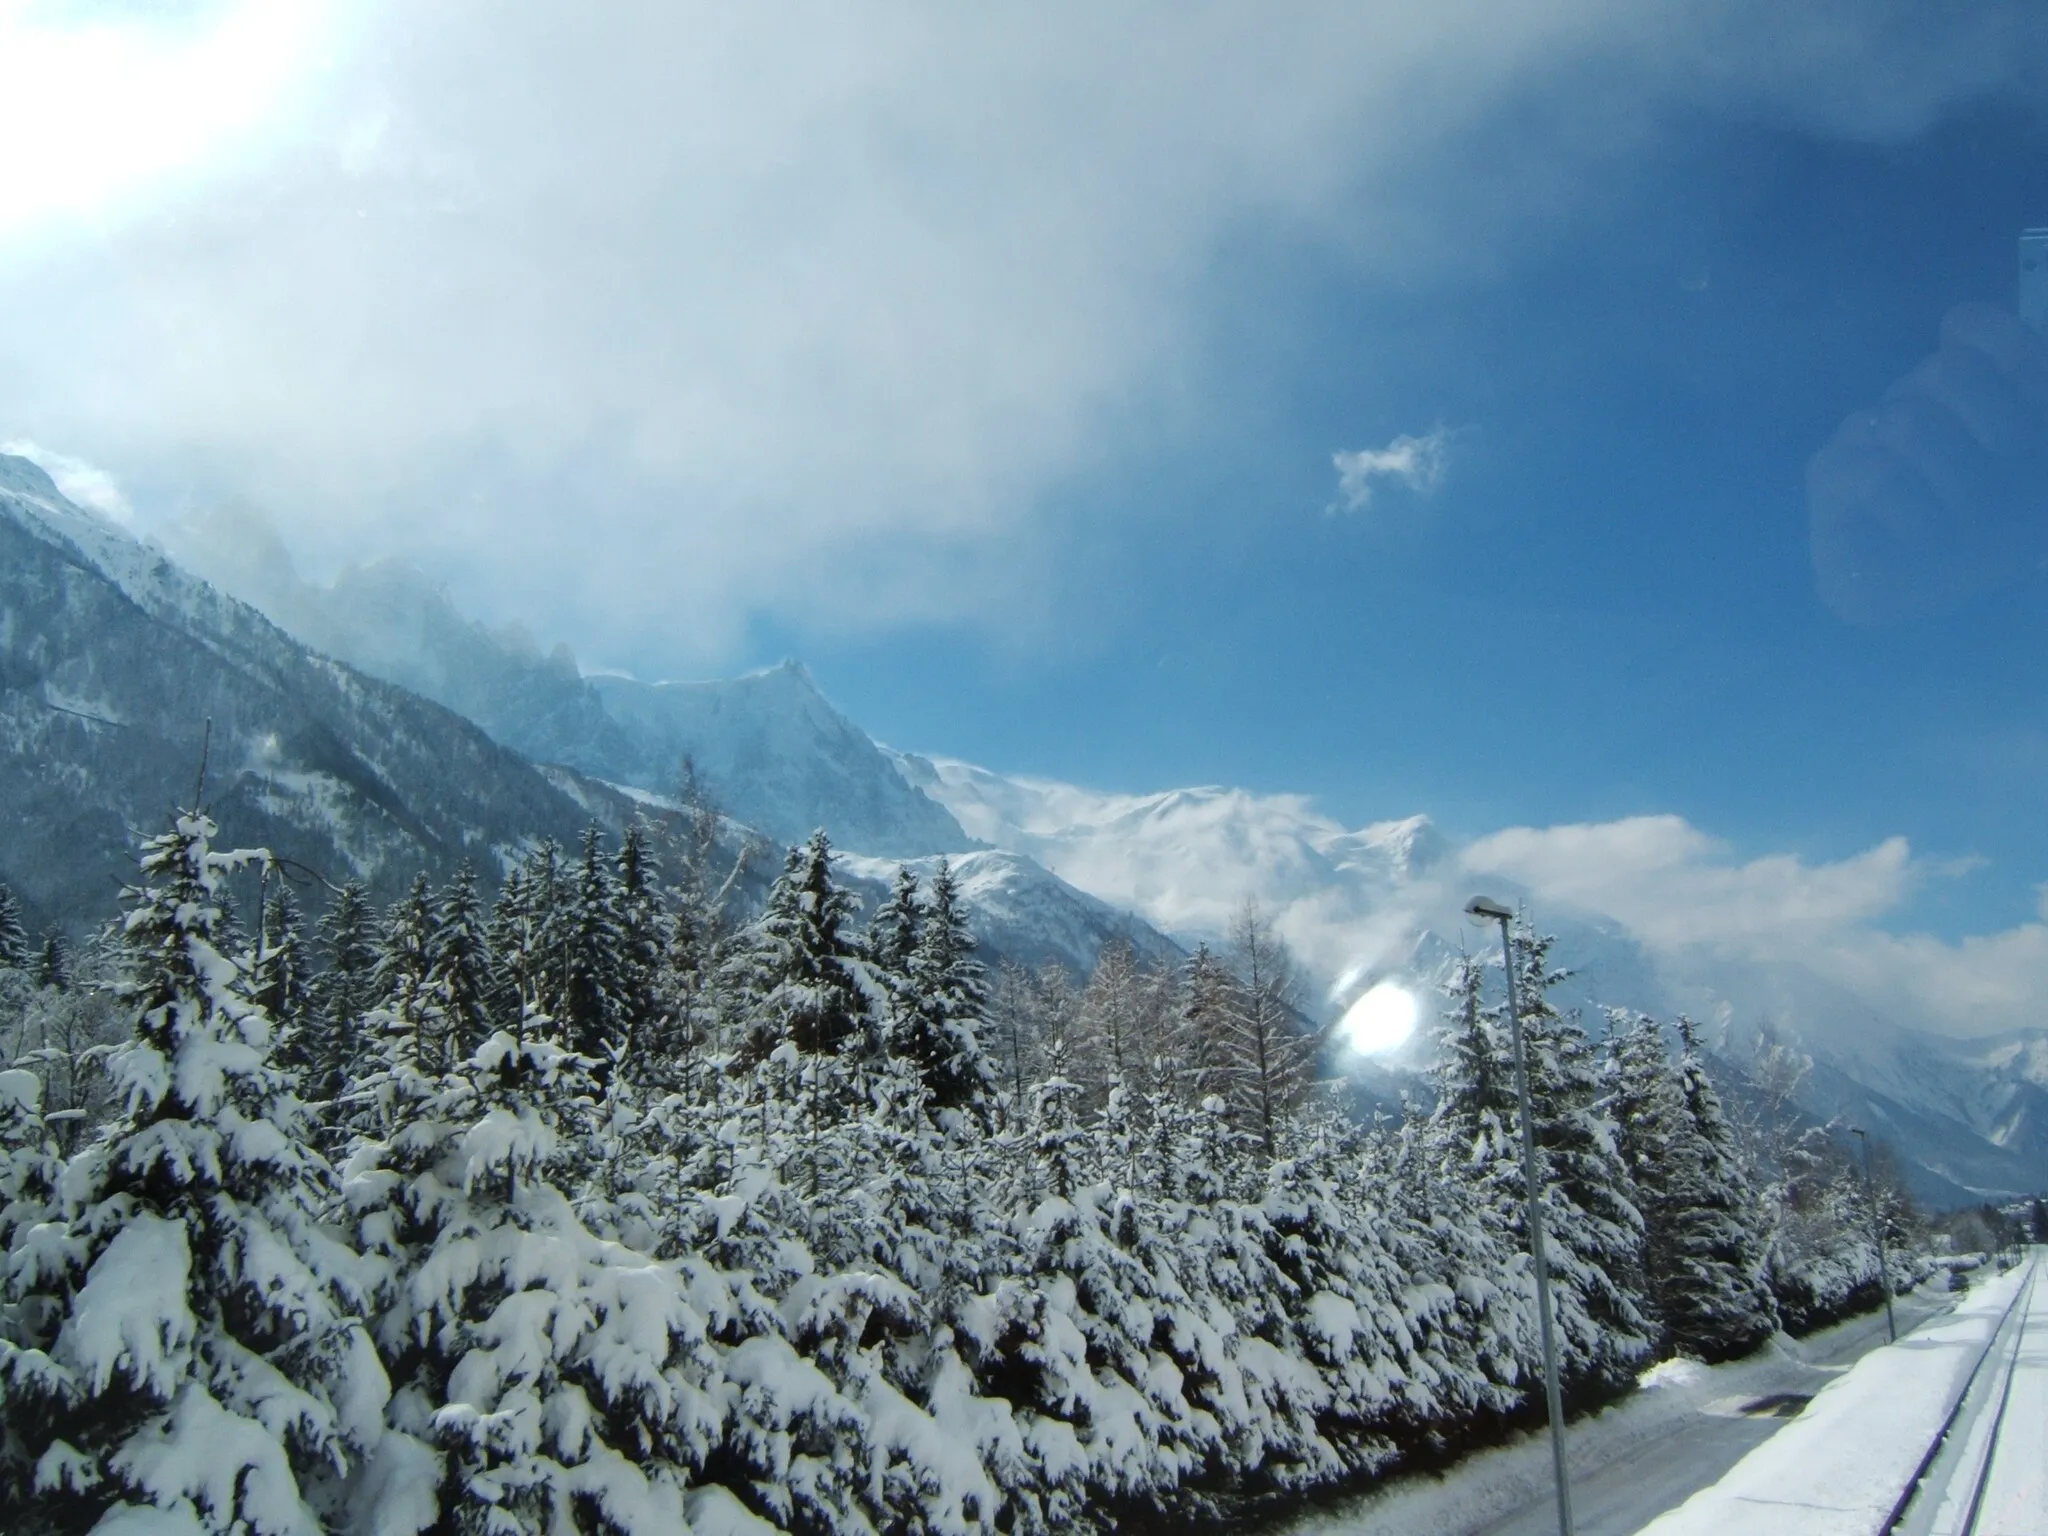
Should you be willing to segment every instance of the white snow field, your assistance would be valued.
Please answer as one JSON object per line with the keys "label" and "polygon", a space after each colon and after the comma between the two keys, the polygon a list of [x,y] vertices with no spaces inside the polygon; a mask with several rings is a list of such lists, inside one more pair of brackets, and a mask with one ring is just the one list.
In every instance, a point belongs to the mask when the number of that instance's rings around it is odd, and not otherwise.
{"label": "white snow field", "polygon": [[[1781,1335],[1752,1357],[1711,1368],[1686,1359],[1666,1362],[1645,1375],[1643,1390],[1616,1406],[1567,1427],[1576,1536],[1630,1536],[1710,1483],[1789,1424],[1775,1412],[1797,1408],[1797,1400],[1843,1378],[1853,1364],[1886,1343],[1885,1317],[1877,1311],[1796,1340]],[[1544,1536],[1556,1530],[1547,1434],[1539,1432],[1464,1459],[1439,1476],[1410,1477],[1285,1525],[1279,1536]],[[1899,1325],[1906,1330],[1950,1312],[1951,1298],[1931,1285],[1898,1300]]]}
{"label": "white snow field", "polygon": [[[1985,1282],[1953,1313],[1919,1328],[1895,1345],[1875,1350],[1818,1395],[1804,1412],[1712,1486],[1645,1528],[1645,1536],[1868,1536],[1895,1530],[2003,1536],[2048,1533],[2048,1505],[2041,1502],[2041,1428],[2048,1397],[2048,1305],[2042,1305],[2038,1258]],[[1925,1467],[1926,1475],[1902,1520],[1892,1519]],[[1938,1441],[1942,1453],[1926,1464]]]}

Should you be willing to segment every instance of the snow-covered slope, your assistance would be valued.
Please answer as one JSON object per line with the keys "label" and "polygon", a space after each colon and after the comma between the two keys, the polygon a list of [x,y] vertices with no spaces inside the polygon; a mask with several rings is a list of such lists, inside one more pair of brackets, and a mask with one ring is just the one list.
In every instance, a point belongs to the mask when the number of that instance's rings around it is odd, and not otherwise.
{"label": "snow-covered slope", "polygon": [[[645,792],[671,790],[685,753],[730,815],[785,843],[824,825],[864,881],[883,882],[892,859],[954,855],[994,947],[1013,958],[1056,957],[1084,966],[1116,924],[1143,924],[1183,944],[1223,939],[1246,898],[1256,899],[1325,987],[1330,1010],[1375,977],[1398,974],[1426,987],[1462,948],[1492,942],[1462,922],[1459,909],[1476,888],[1511,901],[1530,895],[1417,815],[1352,829],[1323,814],[1306,798],[1211,786],[1143,794],[1105,794],[1046,780],[1008,777],[959,760],[887,753],[825,699],[805,669],[792,663],[731,681],[657,684],[581,675],[567,652],[466,620],[439,587],[399,565],[368,565],[326,589],[300,583],[275,543],[244,527],[215,547],[240,552],[227,578],[269,593],[274,610],[316,643],[468,713],[496,737],[530,756]],[[1617,921],[1545,895],[1535,903],[1574,976],[1560,998],[1596,1019],[1601,1004],[1692,1014],[1710,1026],[1717,1049],[1738,1056],[1766,1025],[1795,1039],[1814,1059],[1808,1107],[1890,1130],[1935,1193],[2048,1185],[2048,1036],[2038,1031],[1966,1043],[1935,1037],[1792,958],[1744,961],[1709,947],[1651,950]],[[83,514],[58,512],[143,609],[228,601],[165,575],[152,555]]]}
{"label": "snow-covered slope", "polygon": [[784,842],[796,842],[825,825],[839,846],[866,854],[899,858],[960,851],[975,845],[946,810],[897,773],[888,755],[826,699],[804,667],[789,663],[727,681],[649,683],[614,677],[590,677],[587,684],[634,745],[643,764],[638,774],[604,774],[650,790],[671,787],[686,753],[729,813]]}
{"label": "snow-covered slope", "polygon": [[534,836],[574,837],[585,817],[526,762],[445,708],[311,652],[248,607],[227,597],[106,521],[65,501],[42,470],[21,459],[0,456],[0,873],[42,922],[75,924],[105,917],[114,892],[133,875],[132,832],[159,829],[172,805],[190,803],[210,722],[206,803],[229,842],[263,844],[332,880],[360,874],[378,885],[467,857],[485,867]]}
{"label": "snow-covered slope", "polygon": [[348,568],[328,587],[302,581],[268,522],[255,514],[230,512],[189,523],[169,535],[179,558],[262,610],[308,645],[454,709],[535,762],[563,764],[591,777],[656,793],[674,792],[686,754],[723,810],[776,839],[793,843],[824,824],[841,846],[880,857],[914,857],[975,847],[948,812],[907,782],[870,738],[830,704],[802,666],[792,663],[730,680],[651,683],[609,676],[584,676],[566,646],[545,649],[520,628],[492,628],[461,614],[444,586],[401,562],[386,560]]}
{"label": "snow-covered slope", "polygon": [[[1103,946],[1113,939],[1127,940],[1144,963],[1175,966],[1184,958],[1182,952],[1143,918],[1085,894],[1029,858],[1010,852],[980,849],[951,858],[951,868],[970,913],[970,925],[985,953],[1031,968],[1054,962],[1081,976],[1091,969]],[[843,854],[836,862],[837,874],[860,893],[870,912],[887,896],[898,862]],[[937,856],[908,861],[921,882],[928,882],[938,863]]]}
{"label": "snow-covered slope", "polygon": [[[1301,797],[1207,787],[1138,795],[1100,793],[1053,781],[1009,777],[953,759],[897,755],[898,769],[986,843],[1025,853],[1096,897],[1145,916],[1182,943],[1222,936],[1239,904],[1253,897],[1307,962],[1335,1007],[1376,976],[1397,975],[1423,987],[1442,978],[1461,946],[1491,946],[1493,935],[1465,927],[1459,910],[1476,888],[1512,901],[1528,895],[1511,881],[1479,872],[1422,816],[1346,829]],[[1880,1131],[1898,1146],[1922,1195],[1946,1202],[2048,1186],[2048,1034],[2037,1030],[1961,1042],[1890,1020],[1857,996],[1796,962],[1739,961],[1715,950],[1655,953],[1615,922],[1551,903],[1539,904],[1544,927],[1558,935],[1555,957],[1576,974],[1554,995],[1597,1023],[1602,1006],[1689,1013],[1707,1025],[1716,1050],[1739,1059],[1767,1028],[1813,1058],[1804,1104],[1819,1119],[1839,1118]]]}
{"label": "snow-covered slope", "polygon": [[1319,975],[1332,982],[1351,970],[1392,964],[1411,949],[1420,926],[1418,906],[1442,906],[1436,888],[1447,874],[1447,845],[1425,816],[1349,829],[1314,810],[1307,798],[1209,786],[1141,795],[1103,794],[1056,782],[1003,776],[954,759],[896,754],[903,776],[944,805],[970,834],[995,846],[1027,854],[1092,895],[1133,910],[1182,941],[1222,940],[1247,898],[1256,899]]}

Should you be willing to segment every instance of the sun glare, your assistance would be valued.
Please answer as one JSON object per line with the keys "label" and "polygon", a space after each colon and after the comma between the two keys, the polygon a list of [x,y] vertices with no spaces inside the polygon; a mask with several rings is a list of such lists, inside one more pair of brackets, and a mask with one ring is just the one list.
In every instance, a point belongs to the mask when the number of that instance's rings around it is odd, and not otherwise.
{"label": "sun glare", "polygon": [[1382,981],[1371,987],[1351,1004],[1340,1021],[1338,1032],[1349,1047],[1360,1055],[1376,1055],[1395,1050],[1410,1038],[1418,1022],[1420,1005],[1412,992],[1392,982]]}
{"label": "sun glare", "polygon": [[249,0],[221,8],[196,25],[153,19],[50,20],[0,1],[0,237],[31,228],[50,219],[118,211],[124,200],[215,160],[273,119],[316,61],[324,10],[315,0]]}

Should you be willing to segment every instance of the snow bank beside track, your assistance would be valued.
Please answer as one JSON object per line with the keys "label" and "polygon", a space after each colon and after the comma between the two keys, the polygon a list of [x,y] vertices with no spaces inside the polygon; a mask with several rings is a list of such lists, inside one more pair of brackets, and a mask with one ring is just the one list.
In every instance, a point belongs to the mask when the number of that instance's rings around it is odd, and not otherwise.
{"label": "snow bank beside track", "polygon": [[1868,1536],[1881,1528],[1904,1494],[2030,1271],[2021,1267],[1984,1285],[1954,1312],[1865,1357],[1852,1370],[1822,1390],[1800,1416],[1742,1460],[1725,1477],[1644,1529],[1643,1536],[1785,1536]]}

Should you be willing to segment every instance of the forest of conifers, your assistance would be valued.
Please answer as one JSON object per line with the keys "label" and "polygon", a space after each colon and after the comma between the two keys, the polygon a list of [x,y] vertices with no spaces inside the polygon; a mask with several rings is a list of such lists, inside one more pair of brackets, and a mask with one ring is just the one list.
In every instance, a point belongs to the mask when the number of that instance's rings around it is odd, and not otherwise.
{"label": "forest of conifers", "polygon": [[[1516,1113],[1498,968],[1462,964],[1441,998],[1433,1097],[1369,1122],[1350,1112],[1283,945],[1251,909],[1227,946],[1154,970],[1112,943],[1090,978],[982,966],[952,877],[910,878],[862,923],[821,834],[789,853],[761,911],[739,912],[703,827],[648,826],[530,851],[490,893],[467,871],[376,912],[359,885],[311,896],[263,853],[215,851],[213,823],[191,811],[146,843],[122,913],[93,945],[31,941],[0,891],[0,1161],[0,1501],[12,1532],[1027,1532],[1189,1519],[1439,1463],[1542,1412]],[[1718,1088],[1694,1028],[1614,1014],[1591,1030],[1547,1000],[1561,974],[1548,940],[1523,927],[1514,938],[1567,1395],[1579,1408],[1612,1399],[1661,1356],[1725,1359],[1873,1300],[1879,1283],[1866,1194],[1826,1138],[1780,1119],[1788,1053]]]}

